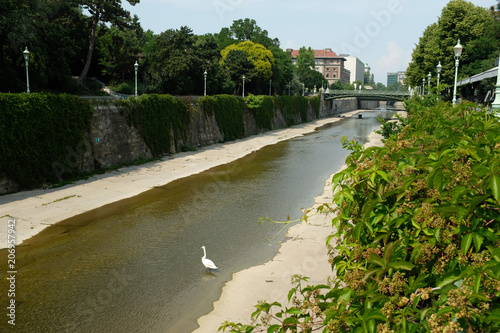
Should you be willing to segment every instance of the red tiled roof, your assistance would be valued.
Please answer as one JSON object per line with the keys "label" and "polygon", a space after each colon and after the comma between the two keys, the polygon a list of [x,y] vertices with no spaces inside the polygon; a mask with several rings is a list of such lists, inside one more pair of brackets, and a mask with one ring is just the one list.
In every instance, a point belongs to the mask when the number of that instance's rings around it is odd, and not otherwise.
{"label": "red tiled roof", "polygon": [[[315,54],[315,58],[343,58],[339,56],[334,52],[329,50],[323,50],[313,50]],[[299,50],[292,50],[291,54],[292,58],[296,58],[298,56],[299,52]]]}

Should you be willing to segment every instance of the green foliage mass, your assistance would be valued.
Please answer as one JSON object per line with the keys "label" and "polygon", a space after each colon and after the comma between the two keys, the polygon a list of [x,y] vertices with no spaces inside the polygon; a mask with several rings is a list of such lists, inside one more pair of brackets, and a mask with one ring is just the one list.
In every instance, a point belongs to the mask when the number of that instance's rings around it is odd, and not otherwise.
{"label": "green foliage mass", "polygon": [[482,7],[476,6],[472,3],[464,0],[452,0],[444,7],[438,21],[427,27],[412,53],[412,60],[406,71],[407,76],[406,83],[413,87],[421,85],[423,77],[427,78],[428,72],[432,73],[432,87],[437,85],[436,67],[440,61],[442,65],[440,81],[442,88],[453,86],[455,70],[455,64],[453,48],[459,38],[463,49],[460,65],[459,78],[473,75],[489,69],[494,66],[494,59],[498,57],[500,30],[500,23],[497,12],[488,10]]}
{"label": "green foliage mass", "polygon": [[320,114],[321,100],[319,95],[317,95],[310,98],[309,97],[309,101],[312,107],[316,117],[316,119],[318,119],[320,118]]}
{"label": "green foliage mass", "polygon": [[[411,101],[405,105],[409,113],[408,123],[397,136],[391,136],[383,146],[365,149],[356,142],[343,139],[344,146],[354,151],[346,160],[347,168],[333,176],[334,193],[332,205],[323,205],[318,211],[332,213],[334,232],[328,239],[331,264],[337,276],[328,285],[304,286],[307,278],[295,277],[296,286],[289,292],[288,299],[292,301],[284,310],[279,303],[260,303],[252,316],[255,320],[262,316],[264,324],[250,325],[226,323],[220,329],[232,329],[231,332],[433,332],[500,332],[500,123],[497,118],[471,103],[458,104],[454,109],[448,104],[441,102],[432,107],[422,107],[418,101]],[[271,318],[277,319],[276,324],[267,324]]]}
{"label": "green foliage mass", "polygon": [[227,47],[221,51],[221,64],[224,64],[226,58],[228,54],[231,50],[241,50],[246,52],[248,60],[252,62],[255,68],[258,77],[262,79],[269,79],[272,75],[272,68],[275,64],[274,59],[272,52],[262,45],[260,44],[249,41],[245,41],[238,44],[234,44]]}
{"label": "green foliage mass", "polygon": [[246,99],[246,103],[248,108],[254,111],[254,115],[257,123],[260,129],[272,129],[272,123],[275,113],[275,106],[274,97],[262,95],[257,96],[249,95]]}
{"label": "green foliage mass", "polygon": [[307,115],[308,107],[309,103],[307,98],[303,96],[280,96],[276,98],[276,104],[278,108],[282,111],[283,115],[288,126],[294,125],[300,122],[307,122]]}
{"label": "green foliage mass", "polygon": [[54,165],[65,165],[64,177],[70,177],[79,173],[78,168],[85,145],[84,131],[89,131],[93,112],[91,104],[75,96],[63,94],[36,94],[0,94],[0,130],[1,134],[0,139],[0,172],[19,183],[22,188],[32,188],[46,183],[57,182],[62,175],[58,174],[58,170],[54,169]]}
{"label": "green foliage mass", "polygon": [[139,99],[132,98],[123,103],[134,126],[138,128],[147,145],[151,150],[154,156],[159,156],[170,153],[172,146],[177,146],[180,136],[185,140],[187,136],[187,132],[191,119],[192,108],[188,99],[176,98],[170,95],[162,95],[152,94],[150,95],[142,95]]}
{"label": "green foliage mass", "polygon": [[245,133],[244,118],[244,108],[245,106],[243,100],[231,95],[217,95],[215,96],[206,96],[200,99],[200,104],[203,110],[204,110],[210,114],[214,114],[219,128],[224,136],[224,140],[227,141],[243,138]]}

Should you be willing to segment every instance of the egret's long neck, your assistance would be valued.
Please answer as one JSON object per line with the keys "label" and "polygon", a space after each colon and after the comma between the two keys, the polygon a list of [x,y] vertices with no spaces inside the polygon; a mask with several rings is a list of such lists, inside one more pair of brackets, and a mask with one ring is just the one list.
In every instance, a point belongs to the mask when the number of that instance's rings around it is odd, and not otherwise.
{"label": "egret's long neck", "polygon": [[206,258],[206,251],[204,246],[203,248],[204,254],[203,258]]}

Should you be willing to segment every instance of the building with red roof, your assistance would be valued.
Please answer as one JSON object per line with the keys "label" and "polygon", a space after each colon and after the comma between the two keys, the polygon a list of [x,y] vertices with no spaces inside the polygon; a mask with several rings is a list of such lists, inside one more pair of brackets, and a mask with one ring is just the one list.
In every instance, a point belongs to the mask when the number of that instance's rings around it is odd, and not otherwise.
{"label": "building with red roof", "polygon": [[[350,71],[345,68],[345,64],[346,58],[338,55],[329,48],[327,48],[323,50],[313,50],[315,55],[315,69],[323,75],[330,85],[338,81],[343,85],[350,82]],[[297,66],[297,57],[299,53],[299,50],[287,49],[292,58],[292,63]]]}

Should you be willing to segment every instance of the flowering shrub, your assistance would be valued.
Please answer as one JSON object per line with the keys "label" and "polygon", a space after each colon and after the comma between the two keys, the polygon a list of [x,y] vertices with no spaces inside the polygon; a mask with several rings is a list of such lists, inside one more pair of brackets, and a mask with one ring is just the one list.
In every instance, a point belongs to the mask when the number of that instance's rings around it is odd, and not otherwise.
{"label": "flowering shrub", "polygon": [[430,108],[423,108],[413,101],[406,105],[409,114],[408,123],[399,134],[390,136],[383,147],[364,148],[355,142],[344,139],[344,146],[353,150],[346,162],[347,168],[333,176],[334,190],[333,205],[323,205],[319,210],[336,213],[333,222],[334,232],[328,239],[332,267],[336,274],[330,285],[306,286],[307,278],[295,277],[295,287],[290,291],[288,308],[276,303],[261,302],[251,317],[262,320],[251,325],[224,323],[220,329],[234,332],[500,332],[500,124],[497,118],[471,104],[460,104],[453,108],[448,104],[440,103]]}

